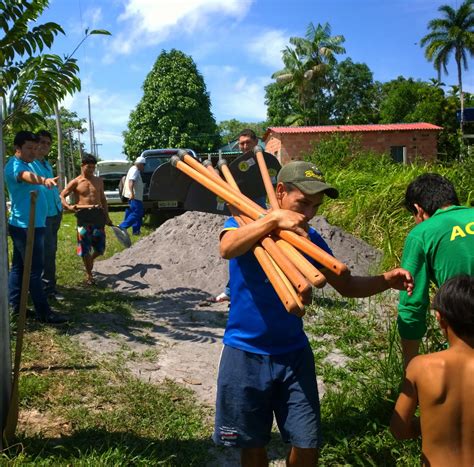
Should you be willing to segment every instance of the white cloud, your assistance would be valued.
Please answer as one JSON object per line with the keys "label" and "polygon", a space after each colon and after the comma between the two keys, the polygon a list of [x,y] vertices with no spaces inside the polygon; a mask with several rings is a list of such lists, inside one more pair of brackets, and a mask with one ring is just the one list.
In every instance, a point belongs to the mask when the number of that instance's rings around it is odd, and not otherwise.
{"label": "white cloud", "polygon": [[264,87],[272,81],[268,76],[247,76],[237,72],[235,67],[222,65],[224,66],[208,66],[203,69],[203,73],[211,96],[212,110],[218,121],[233,119],[250,122],[261,121],[266,119],[265,93]]}
{"label": "white cloud", "polygon": [[[76,111],[79,116],[83,117],[88,115],[88,95],[90,96],[92,119],[94,123],[94,127],[97,143],[102,144],[99,148],[99,152],[101,156],[116,158],[120,156],[123,142],[122,131],[126,129],[130,112],[136,105],[140,96],[130,93],[112,93],[108,90],[95,88],[89,86],[87,92],[78,93],[73,96],[68,96],[61,105],[71,110]],[[87,150],[89,150],[89,143],[90,137],[88,131],[82,135],[82,140],[85,144]],[[83,126],[89,131],[88,121]]]}
{"label": "white cloud", "polygon": [[276,70],[283,68],[282,55],[282,51],[288,43],[289,39],[288,35],[284,31],[278,30],[267,30],[258,36],[252,38],[247,47],[249,53],[253,55],[254,59],[259,62]]}
{"label": "white cloud", "polygon": [[166,0],[128,0],[125,6],[125,11],[119,16],[118,21],[124,23],[124,30],[115,34],[110,47],[110,51],[104,60],[110,63],[115,55],[127,55],[142,47],[158,44],[173,34],[184,35],[190,35],[200,30],[205,30],[212,20],[219,20],[228,17],[238,20],[242,19],[247,13],[253,0],[177,0],[173,2]]}
{"label": "white cloud", "polygon": [[80,21],[73,21],[70,26],[68,32],[76,35],[83,36],[87,27],[90,30],[100,27],[101,28],[103,27],[102,23],[104,19],[103,16],[101,7],[92,7],[87,9],[83,12],[81,16]]}

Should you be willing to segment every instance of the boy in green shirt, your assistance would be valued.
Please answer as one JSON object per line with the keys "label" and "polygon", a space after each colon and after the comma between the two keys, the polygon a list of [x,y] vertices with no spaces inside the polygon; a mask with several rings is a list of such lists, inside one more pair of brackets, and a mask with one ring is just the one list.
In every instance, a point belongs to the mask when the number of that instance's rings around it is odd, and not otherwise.
{"label": "boy in green shirt", "polygon": [[405,367],[413,357],[418,354],[419,344],[426,331],[426,313],[429,306],[429,289],[431,281],[438,287],[450,278],[463,273],[474,277],[474,209],[461,206],[452,183],[438,174],[428,173],[418,177],[408,186],[405,197],[405,206],[413,215],[416,225],[407,236],[403,252],[401,266],[412,274],[415,286],[411,296],[401,291],[398,309],[398,327],[401,338]]}

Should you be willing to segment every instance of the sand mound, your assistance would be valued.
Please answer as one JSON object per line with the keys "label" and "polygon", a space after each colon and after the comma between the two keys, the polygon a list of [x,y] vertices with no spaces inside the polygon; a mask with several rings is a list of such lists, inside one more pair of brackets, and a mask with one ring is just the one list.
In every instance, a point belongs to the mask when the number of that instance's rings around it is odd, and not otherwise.
{"label": "sand mound", "polygon": [[[152,295],[168,290],[180,287],[199,290],[214,296],[222,291],[227,281],[227,262],[219,257],[218,240],[225,218],[219,215],[196,212],[188,212],[166,222],[153,233],[136,243],[130,248],[121,252],[106,260],[97,262],[96,270],[99,277],[117,290],[137,293],[141,295]],[[311,222],[322,235],[333,250],[336,257],[347,264],[355,274],[366,274],[380,257],[380,253],[362,241],[329,224],[325,218],[317,217]]]}

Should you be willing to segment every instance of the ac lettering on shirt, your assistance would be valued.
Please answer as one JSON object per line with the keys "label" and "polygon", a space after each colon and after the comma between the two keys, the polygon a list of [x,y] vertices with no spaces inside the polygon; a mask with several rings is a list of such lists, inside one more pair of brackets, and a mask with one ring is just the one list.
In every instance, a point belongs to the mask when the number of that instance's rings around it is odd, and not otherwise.
{"label": "ac lettering on shirt", "polygon": [[466,237],[466,235],[474,235],[474,221],[465,225],[464,229],[460,226],[454,226],[452,230],[450,241],[452,241],[458,237]]}

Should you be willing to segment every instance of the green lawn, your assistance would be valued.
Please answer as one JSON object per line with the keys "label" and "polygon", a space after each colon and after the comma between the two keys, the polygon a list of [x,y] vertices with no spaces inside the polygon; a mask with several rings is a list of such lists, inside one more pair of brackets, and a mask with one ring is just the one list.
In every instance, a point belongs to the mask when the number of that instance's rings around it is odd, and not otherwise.
{"label": "green lawn", "polygon": [[[209,456],[211,426],[205,421],[210,419],[195,402],[191,393],[171,382],[160,385],[146,383],[133,378],[124,368],[121,356],[111,360],[101,359],[80,347],[70,336],[79,330],[87,331],[92,328],[102,331],[95,321],[98,313],[110,317],[131,332],[142,324],[133,318],[134,298],[99,287],[83,287],[82,282],[84,278],[82,260],[76,255],[75,217],[66,213],[60,230],[57,267],[59,289],[67,299],[53,304],[55,308],[66,313],[71,321],[69,326],[58,327],[42,326],[33,321],[28,322],[25,336],[20,384],[20,417],[17,443],[1,454],[0,463],[10,465],[67,466],[126,465],[204,465]],[[108,228],[106,259],[123,248]],[[116,225],[123,219],[123,211],[111,211],[111,218]],[[141,237],[131,237],[134,242],[154,230],[151,226],[143,225]]]}
{"label": "green lawn", "polygon": [[[0,464],[11,465],[67,466],[126,465],[204,466],[210,461],[211,415],[195,401],[191,392],[172,382],[157,385],[137,380],[125,369],[124,358],[153,358],[157,355],[153,344],[139,356],[120,353],[107,359],[93,354],[79,345],[72,335],[91,330],[105,336],[110,331],[106,325],[109,319],[121,325],[133,339],[135,330],[146,325],[134,314],[135,298],[103,288],[82,286],[83,274],[82,260],[75,254],[75,224],[73,215],[65,215],[60,233],[58,257],[58,283],[67,300],[53,304],[70,316],[71,325],[55,328],[28,321],[20,383],[21,417],[17,443],[1,455]],[[400,443],[394,440],[387,427],[402,375],[400,354],[396,332],[393,326],[395,309],[391,305],[381,323],[375,297],[365,308],[356,300],[338,300],[322,297],[317,300],[306,316],[306,326],[315,356],[318,375],[328,386],[321,405],[325,443],[319,463],[325,466],[345,465],[376,466],[419,465],[420,441]],[[105,258],[122,249],[110,231]],[[338,366],[324,360],[335,351],[343,354],[347,360],[345,365]],[[434,348],[439,344],[439,334],[431,332],[426,344]],[[124,212],[111,212],[114,223],[120,223]],[[280,439],[276,435],[271,443],[282,452]],[[151,232],[152,227],[144,226],[144,234]],[[104,317],[102,326],[98,325],[98,317]]]}

